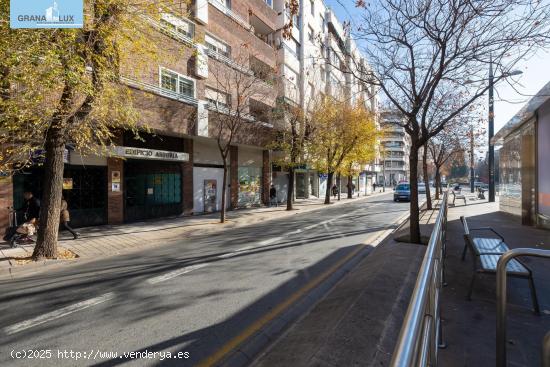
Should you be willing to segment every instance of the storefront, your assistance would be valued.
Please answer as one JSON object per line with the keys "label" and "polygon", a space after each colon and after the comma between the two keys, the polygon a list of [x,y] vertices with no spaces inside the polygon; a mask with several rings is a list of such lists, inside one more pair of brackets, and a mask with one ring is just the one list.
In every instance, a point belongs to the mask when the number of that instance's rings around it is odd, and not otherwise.
{"label": "storefront", "polygon": [[[223,162],[218,148],[214,141],[207,139],[201,139],[199,138],[194,141],[193,160],[193,189],[194,193],[193,202],[193,213],[213,212],[221,210],[223,174]],[[229,193],[227,189],[226,209],[230,206]],[[227,182],[229,185],[230,179],[230,172],[227,173]]]}
{"label": "storefront", "polygon": [[550,154],[550,82],[524,106],[493,138],[492,143],[501,146],[499,154],[499,173],[500,177],[499,198],[499,205],[501,210],[517,216],[524,225],[535,225],[550,229],[550,167],[546,160]]}
{"label": "storefront", "polygon": [[262,203],[262,178],[263,150],[244,147],[239,147],[238,152],[238,206],[243,207],[260,206]]}
{"label": "storefront", "polygon": [[296,184],[295,190],[296,198],[300,198],[319,197],[319,176],[316,170],[307,169],[297,169],[295,174]]}

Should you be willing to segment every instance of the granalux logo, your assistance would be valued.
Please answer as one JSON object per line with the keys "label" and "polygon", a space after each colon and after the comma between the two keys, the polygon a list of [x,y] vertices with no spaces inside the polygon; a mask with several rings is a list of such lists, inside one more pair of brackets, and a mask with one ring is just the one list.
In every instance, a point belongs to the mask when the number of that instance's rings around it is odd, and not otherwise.
{"label": "granalux logo", "polygon": [[83,24],[83,0],[10,0],[10,28],[82,28]]}

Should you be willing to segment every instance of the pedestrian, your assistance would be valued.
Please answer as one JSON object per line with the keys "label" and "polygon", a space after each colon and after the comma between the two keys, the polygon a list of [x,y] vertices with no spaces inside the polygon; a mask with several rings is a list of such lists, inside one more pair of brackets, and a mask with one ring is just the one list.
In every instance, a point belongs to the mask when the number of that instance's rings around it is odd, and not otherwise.
{"label": "pedestrian", "polygon": [[338,189],[336,184],[333,184],[331,191],[332,189],[332,194],[336,199],[336,197],[338,193]]}
{"label": "pedestrian", "polygon": [[372,186],[373,188],[373,193],[377,192],[376,191],[376,189],[377,185],[376,182],[373,182]]}
{"label": "pedestrian", "polygon": [[64,229],[68,230],[73,236],[74,240],[78,239],[79,235],[78,233],[74,231],[72,227],[71,228],[69,224],[70,220],[70,214],[68,210],[68,204],[64,197],[62,196],[60,212],[60,223]]}
{"label": "pedestrian", "polygon": [[11,246],[15,247],[18,242],[24,242],[31,243],[35,241],[31,237],[36,232],[38,224],[40,212],[40,201],[33,195],[32,191],[28,190],[23,193],[25,201],[22,209],[23,213],[24,223],[18,227],[17,226],[16,232],[9,240]]}
{"label": "pedestrian", "polygon": [[354,195],[356,186],[355,185],[353,182],[351,186],[352,190],[352,195]]}
{"label": "pedestrian", "polygon": [[270,192],[270,206],[273,205],[278,206],[277,193],[277,191],[274,185],[271,185]]}

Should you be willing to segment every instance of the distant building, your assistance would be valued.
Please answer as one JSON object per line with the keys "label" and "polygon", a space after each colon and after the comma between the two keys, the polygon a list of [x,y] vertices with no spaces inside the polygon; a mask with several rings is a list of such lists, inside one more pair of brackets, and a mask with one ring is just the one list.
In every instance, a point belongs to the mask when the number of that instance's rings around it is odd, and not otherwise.
{"label": "distant building", "polygon": [[402,181],[408,181],[410,169],[409,167],[410,139],[402,126],[403,122],[403,116],[395,111],[389,111],[387,110],[380,113],[380,123],[383,134],[380,151],[383,168],[382,174],[378,179],[378,184],[393,185]]}
{"label": "distant building", "polygon": [[550,81],[493,137],[492,144],[503,146],[500,150],[499,165],[500,183],[499,187],[500,197],[500,210],[513,214],[521,218],[523,225],[535,225],[546,228],[550,228],[550,166],[546,160],[550,155]]}

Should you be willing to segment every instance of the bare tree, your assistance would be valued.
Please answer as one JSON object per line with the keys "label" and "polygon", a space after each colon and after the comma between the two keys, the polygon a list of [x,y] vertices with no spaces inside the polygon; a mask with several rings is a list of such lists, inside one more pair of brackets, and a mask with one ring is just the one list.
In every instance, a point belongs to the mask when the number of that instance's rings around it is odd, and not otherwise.
{"label": "bare tree", "polygon": [[242,44],[241,49],[232,56],[233,67],[218,62],[210,67],[209,73],[211,77],[207,82],[209,109],[215,113],[209,120],[210,125],[208,135],[215,138],[223,164],[223,174],[220,222],[224,224],[226,215],[227,185],[230,153],[232,145],[247,140],[251,142],[263,135],[262,140],[267,137],[265,127],[270,117],[270,108],[267,107],[275,101],[274,89],[269,86],[274,80],[274,72],[267,65],[256,60],[254,68],[252,60],[256,58],[250,50],[249,44]]}
{"label": "bare tree", "polygon": [[[436,0],[383,0],[369,7],[364,1],[357,2],[356,6],[363,9],[358,24],[353,30],[354,36],[360,44],[368,45],[363,49],[373,68],[367,81],[376,83],[388,99],[407,119],[402,125],[411,138],[410,169],[411,198],[410,209],[410,241],[420,242],[418,195],[418,152],[422,146],[444,129],[446,125],[487,92],[489,85],[486,77],[491,63],[495,69],[494,82],[507,78],[518,61],[530,55],[538,48],[548,43],[550,31],[550,3],[539,1],[517,0],[482,0],[473,2],[469,0],[443,1]],[[455,103],[444,103],[457,94],[461,96]],[[361,79],[364,75],[354,75]]]}

